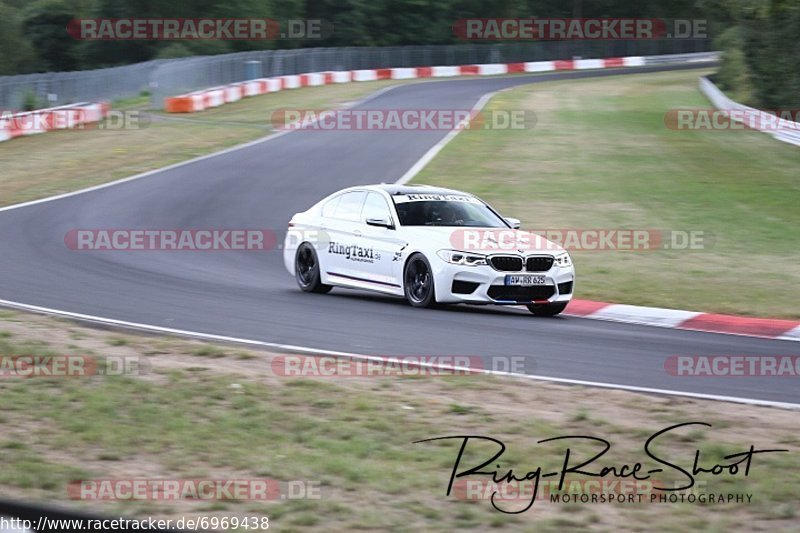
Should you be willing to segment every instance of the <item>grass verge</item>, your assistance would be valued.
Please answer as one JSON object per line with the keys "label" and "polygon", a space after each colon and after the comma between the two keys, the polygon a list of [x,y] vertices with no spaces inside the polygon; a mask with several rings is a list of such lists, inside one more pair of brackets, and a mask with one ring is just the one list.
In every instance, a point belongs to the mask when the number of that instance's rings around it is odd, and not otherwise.
{"label": "grass verge", "polygon": [[[272,528],[283,532],[324,527],[328,530],[436,530],[508,528],[619,530],[681,529],[773,531],[788,530],[797,525],[796,502],[800,492],[799,433],[796,412],[714,402],[672,398],[606,390],[599,402],[596,389],[478,376],[351,378],[284,378],[271,372],[272,354],[181,339],[95,330],[66,321],[4,310],[0,314],[0,354],[69,354],[140,357],[148,361],[146,374],[125,377],[7,378],[0,381],[0,492],[3,497],[60,503],[110,515],[173,517],[269,516]],[[756,455],[749,476],[698,476],[701,493],[751,493],[751,503],[710,504],[668,503],[554,503],[538,500],[528,512],[514,516],[493,511],[488,500],[466,501],[444,494],[459,445],[455,442],[411,444],[415,440],[447,435],[474,434],[499,438],[509,447],[501,463],[521,475],[539,465],[557,470],[564,450],[535,443],[540,439],[562,435],[590,435],[606,438],[613,446],[597,467],[642,461],[647,469],[656,466],[641,450],[647,437],[670,424],[705,421],[714,427],[679,431],[658,447],[659,454],[689,469],[697,448],[708,465],[747,448],[789,448],[791,453]],[[312,481],[319,487],[319,499],[260,501],[177,501],[87,502],[67,499],[66,485],[73,479],[213,478],[218,479],[251,477]],[[465,454],[464,464],[473,462],[493,449],[477,447]],[[589,448],[578,443],[572,453],[588,456]],[[684,478],[664,475],[665,482]]]}
{"label": "grass verge", "polygon": [[573,253],[578,274],[577,296],[586,299],[761,316],[800,318],[800,270],[796,266],[796,251],[800,246],[800,237],[796,230],[800,222],[800,150],[761,133],[741,131],[677,131],[666,128],[664,118],[669,109],[707,108],[711,106],[697,88],[697,78],[705,72],[689,71],[543,83],[519,87],[493,97],[487,110],[526,110],[535,112],[538,120],[534,128],[519,130],[478,130],[461,132],[414,180],[418,182],[451,187],[475,192],[509,216],[523,219],[523,228],[572,229],[602,229],[619,228],[700,231],[712,236],[704,249],[693,251],[602,252],[581,250]]}

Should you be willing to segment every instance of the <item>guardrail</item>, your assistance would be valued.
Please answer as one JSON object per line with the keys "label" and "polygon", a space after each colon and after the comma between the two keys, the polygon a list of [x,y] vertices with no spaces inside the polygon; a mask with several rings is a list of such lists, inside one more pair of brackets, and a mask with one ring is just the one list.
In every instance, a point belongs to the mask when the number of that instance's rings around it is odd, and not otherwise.
{"label": "guardrail", "polygon": [[728,98],[715,84],[705,77],[701,77],[699,81],[699,89],[710,101],[718,109],[733,122],[742,123],[753,129],[772,135],[775,139],[795,145],[800,147],[800,123],[782,118],[773,113],[743,105]]}
{"label": "guardrail", "polygon": [[57,130],[80,128],[86,125],[99,122],[109,114],[110,106],[106,103],[96,103],[84,102],[70,105],[43,109],[20,113],[0,113],[0,142],[24,136],[35,135]]}
{"label": "guardrail", "polygon": [[[160,59],[129,65],[92,70],[69,72],[54,72],[0,77],[0,109],[23,110],[26,106],[37,107],[61,105],[82,101],[96,101],[135,97],[146,91],[150,92],[153,107],[159,107],[166,97],[210,87],[245,81],[257,77],[273,77],[311,72],[449,65],[545,61],[563,58],[650,56],[662,54],[684,54],[711,50],[711,40],[707,38],[683,39],[605,40],[570,40],[492,43],[466,43],[443,45],[409,45],[389,47],[330,47],[263,50],[173,59]],[[261,71],[257,76],[251,76],[247,64],[257,63]]]}
{"label": "guardrail", "polygon": [[678,64],[716,61],[719,57],[717,52],[704,52],[693,54],[674,54],[666,56],[638,56],[592,59],[574,59],[545,61],[438,66],[430,66],[352,70],[301,73],[270,78],[260,78],[201,90],[165,98],[164,109],[171,113],[192,113],[234,102],[246,97],[309,86],[377,80],[451,77],[458,76],[475,76],[541,72],[561,70],[577,70],[634,67],[652,64]]}

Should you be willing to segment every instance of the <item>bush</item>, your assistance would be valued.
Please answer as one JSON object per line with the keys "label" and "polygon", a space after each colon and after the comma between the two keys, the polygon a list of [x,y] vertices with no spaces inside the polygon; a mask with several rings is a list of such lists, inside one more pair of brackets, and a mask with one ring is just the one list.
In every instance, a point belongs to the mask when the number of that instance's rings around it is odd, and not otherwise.
{"label": "bush", "polygon": [[741,28],[737,26],[725,30],[714,42],[714,48],[722,52],[722,60],[720,68],[714,76],[714,82],[734,100],[747,105],[757,106],[761,103],[756,100],[751,73],[746,60],[744,48],[744,41]]}
{"label": "bush", "polygon": [[24,93],[22,106],[24,111],[31,111],[45,107],[46,106],[40,105],[40,100],[37,96],[35,92],[29,90]]}
{"label": "bush", "polygon": [[172,43],[162,49],[156,54],[156,59],[172,59],[186,57],[194,55],[188,47],[182,43]]}

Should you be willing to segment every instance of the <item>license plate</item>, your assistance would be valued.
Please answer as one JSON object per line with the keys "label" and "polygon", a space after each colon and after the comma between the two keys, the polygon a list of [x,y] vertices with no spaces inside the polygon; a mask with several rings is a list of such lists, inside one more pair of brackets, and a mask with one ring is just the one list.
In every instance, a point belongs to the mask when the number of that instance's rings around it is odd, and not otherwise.
{"label": "license plate", "polygon": [[544,285],[546,281],[545,275],[505,275],[505,286],[527,286]]}

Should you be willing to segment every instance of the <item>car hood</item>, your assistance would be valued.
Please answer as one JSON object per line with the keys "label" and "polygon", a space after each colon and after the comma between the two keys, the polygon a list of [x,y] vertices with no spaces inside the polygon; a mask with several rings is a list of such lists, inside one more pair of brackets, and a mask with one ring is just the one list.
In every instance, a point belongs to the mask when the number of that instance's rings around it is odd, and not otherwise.
{"label": "car hood", "polygon": [[403,238],[415,247],[440,250],[444,249],[464,251],[487,255],[500,253],[525,254],[546,254],[557,255],[566,251],[561,246],[533,232],[503,228],[445,227],[415,226],[407,226],[400,229]]}

